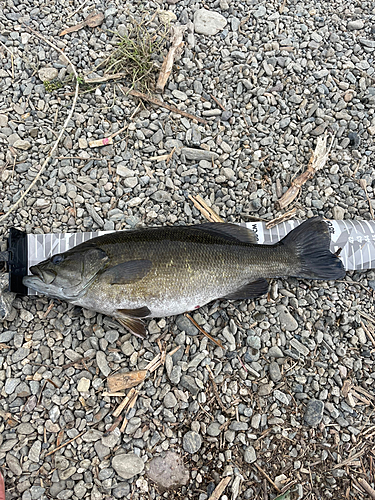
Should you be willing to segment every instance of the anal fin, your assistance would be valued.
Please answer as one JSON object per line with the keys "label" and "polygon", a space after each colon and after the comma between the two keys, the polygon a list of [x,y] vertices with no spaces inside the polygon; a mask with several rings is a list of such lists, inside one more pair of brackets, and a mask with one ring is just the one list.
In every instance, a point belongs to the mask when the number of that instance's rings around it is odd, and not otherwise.
{"label": "anal fin", "polygon": [[118,316],[116,316],[117,321],[134,335],[141,338],[146,338],[146,329],[143,322],[140,318],[144,318],[152,314],[147,306],[144,306],[139,308],[133,309],[117,309]]}
{"label": "anal fin", "polygon": [[146,329],[144,324],[142,320],[135,318],[124,316],[120,318],[116,318],[119,323],[123,326],[131,333],[140,338],[145,339],[146,337]]}
{"label": "anal fin", "polygon": [[225,296],[224,299],[233,300],[253,299],[261,296],[267,293],[269,286],[268,282],[263,278],[259,279],[251,282],[245,285],[233,293]]}

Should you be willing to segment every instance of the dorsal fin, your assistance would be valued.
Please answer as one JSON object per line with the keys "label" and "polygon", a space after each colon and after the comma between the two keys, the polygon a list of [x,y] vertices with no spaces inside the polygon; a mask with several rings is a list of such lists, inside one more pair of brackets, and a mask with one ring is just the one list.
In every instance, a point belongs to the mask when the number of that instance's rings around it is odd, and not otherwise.
{"label": "dorsal fin", "polygon": [[257,238],[255,233],[251,230],[245,227],[230,223],[214,223],[208,222],[195,226],[195,228],[203,230],[214,235],[219,235],[231,241],[238,241],[246,243],[250,243],[254,244],[257,243]]}

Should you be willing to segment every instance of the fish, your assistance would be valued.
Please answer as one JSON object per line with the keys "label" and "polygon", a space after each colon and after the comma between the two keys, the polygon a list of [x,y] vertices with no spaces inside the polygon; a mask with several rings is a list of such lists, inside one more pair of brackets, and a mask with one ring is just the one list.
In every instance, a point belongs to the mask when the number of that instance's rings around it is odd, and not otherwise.
{"label": "fish", "polygon": [[345,269],[339,257],[330,251],[330,233],[327,225],[321,218],[315,217],[305,221],[273,245],[257,244],[256,234],[247,228],[232,223],[205,223],[187,226],[173,226],[145,228],[116,232],[96,237],[65,252],[57,254],[30,268],[31,274],[23,278],[23,284],[39,293],[115,318],[132,333],[141,338],[146,338],[145,319],[172,316],[195,310],[217,299],[238,300],[255,299],[267,293],[269,286],[267,279],[282,277],[292,277],[319,280],[335,280],[345,277]]}

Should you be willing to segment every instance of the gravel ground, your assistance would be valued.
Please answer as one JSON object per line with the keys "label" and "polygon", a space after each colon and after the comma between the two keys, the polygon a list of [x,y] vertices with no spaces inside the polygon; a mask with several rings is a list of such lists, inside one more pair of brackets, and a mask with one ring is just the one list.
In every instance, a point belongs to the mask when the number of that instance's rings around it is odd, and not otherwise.
{"label": "gravel ground", "polygon": [[[298,219],[318,215],[331,219],[370,219],[369,202],[374,204],[375,66],[375,16],[372,2],[221,1],[95,2],[39,3],[27,0],[3,0],[0,15],[0,212],[5,213],[35,178],[72,106],[74,83],[48,93],[42,82],[57,77],[63,80],[71,74],[66,58],[26,30],[30,26],[62,49],[83,77],[109,55],[118,42],[115,32],[126,33],[130,17],[143,18],[152,33],[165,21],[187,25],[184,50],[163,95],[164,101],[207,121],[206,125],[121,93],[121,84],[101,83],[91,91],[82,90],[62,141],[36,186],[0,226],[0,238],[5,239],[11,226],[35,233],[125,229],[143,225],[188,224],[204,221],[187,196],[199,194],[228,223],[262,218],[269,220],[278,215],[275,202],[290,185],[291,179],[306,168],[318,135],[328,132],[337,138],[327,167],[306,184],[295,204]],[[45,298],[17,298],[9,319],[0,324],[0,463],[7,481],[7,499],[208,499],[217,485],[229,477],[222,499],[273,499],[284,489],[292,499],[367,498],[362,479],[375,488],[374,464],[375,352],[374,272],[349,273],[344,281],[327,283],[298,280],[273,280],[270,296],[253,302],[216,302],[192,314],[198,324],[224,345],[222,349],[211,342],[184,316],[148,322],[149,338],[143,342],[127,333],[111,319]],[[181,347],[144,381],[123,432],[113,413],[123,398],[108,396],[107,376],[113,372],[141,370],[162,350],[169,352]],[[164,493],[153,481],[164,474],[151,471],[157,457],[162,468],[178,463],[187,470],[173,472],[182,485]],[[60,30],[82,21],[94,7],[105,14],[103,25],[59,37]],[[87,142],[110,136],[128,124],[127,130],[115,136],[111,145],[90,149]],[[176,148],[169,162],[152,159],[169,153]]]}

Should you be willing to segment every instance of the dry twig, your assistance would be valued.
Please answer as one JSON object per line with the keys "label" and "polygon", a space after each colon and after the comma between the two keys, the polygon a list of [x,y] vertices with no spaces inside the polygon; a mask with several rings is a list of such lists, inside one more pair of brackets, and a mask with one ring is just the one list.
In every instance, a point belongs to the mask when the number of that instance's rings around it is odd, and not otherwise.
{"label": "dry twig", "polygon": [[43,36],[28,26],[27,28],[37,37],[39,38],[49,45],[55,50],[62,54],[68,62],[72,69],[76,82],[75,93],[71,109],[57,138],[55,143],[48,154],[39,171],[34,179],[28,187],[20,197],[8,210],[5,214],[0,217],[0,222],[6,219],[21,203],[30,191],[35,185],[38,181],[43,173],[52,156],[56,150],[59,143],[72,117],[76,104],[78,96],[79,89],[78,76],[76,70],[71,61],[65,53],[59,48],[54,44],[48,40]]}
{"label": "dry twig", "polygon": [[270,229],[277,225],[290,219],[294,216],[297,210],[295,207],[287,212],[280,216],[275,218],[272,220],[266,223],[266,229]]}
{"label": "dry twig", "polygon": [[76,436],[65,443],[57,447],[53,450],[47,453],[45,456],[46,457],[52,454],[53,454],[60,449],[66,446],[77,439],[78,438],[83,435],[86,431],[87,430],[84,430]]}
{"label": "dry twig", "polygon": [[375,491],[367,482],[364,478],[358,478],[358,482],[360,485],[368,494],[372,499],[375,499]]}
{"label": "dry twig", "polygon": [[156,90],[158,93],[162,93],[169,77],[172,71],[173,64],[175,59],[177,59],[181,55],[184,43],[183,40],[183,36],[187,26],[171,26],[171,45],[167,55],[164,60],[161,68],[158,80],[156,86]]}
{"label": "dry twig", "polygon": [[224,477],[217,486],[208,500],[219,500],[222,494],[231,480],[233,478],[230,476],[226,476],[228,477]]}
{"label": "dry twig", "polygon": [[[132,399],[129,403],[128,407],[128,411],[134,407],[138,397],[138,390],[134,395]],[[124,432],[128,422],[128,420],[127,416],[125,416],[122,424],[120,430],[120,432]]]}
{"label": "dry twig", "polygon": [[276,491],[280,493],[281,491],[280,489],[268,475],[255,461],[254,464],[254,465],[258,470],[269,482],[276,490]]}
{"label": "dry twig", "polygon": [[125,86],[122,90],[124,94],[129,94],[133,96],[133,97],[137,97],[147,101],[157,106],[167,109],[172,112],[176,113],[191,119],[199,122],[203,124],[207,124],[208,122],[202,118],[191,114],[187,112],[183,111],[176,107],[168,104],[155,98],[133,89],[125,88]]}
{"label": "dry twig", "polygon": [[114,410],[112,414],[114,417],[118,417],[128,404],[134,396],[135,392],[136,394],[136,390],[137,389],[131,388],[128,394],[116,409]]}
{"label": "dry twig", "polygon": [[193,324],[197,329],[214,343],[218,346],[224,349],[224,348],[220,341],[215,339],[201,327],[200,326],[188,313],[185,313],[185,315]]}
{"label": "dry twig", "polygon": [[189,199],[192,200],[194,205],[202,214],[205,217],[211,222],[224,222],[223,219],[210,208],[199,195],[193,196],[189,195]]}
{"label": "dry twig", "polygon": [[314,176],[316,172],[324,167],[335,139],[334,135],[328,148],[327,147],[327,133],[326,135],[318,137],[315,150],[310,160],[307,168],[304,172],[291,182],[291,186],[278,202],[277,202],[279,209],[283,209],[291,203],[298,195],[303,185]]}
{"label": "dry twig", "polygon": [[102,24],[102,23],[104,19],[104,14],[102,13],[98,13],[92,12],[81,22],[62,31],[59,35],[60,37],[69,33],[78,31],[84,27],[87,26],[92,27],[96,27]]}

